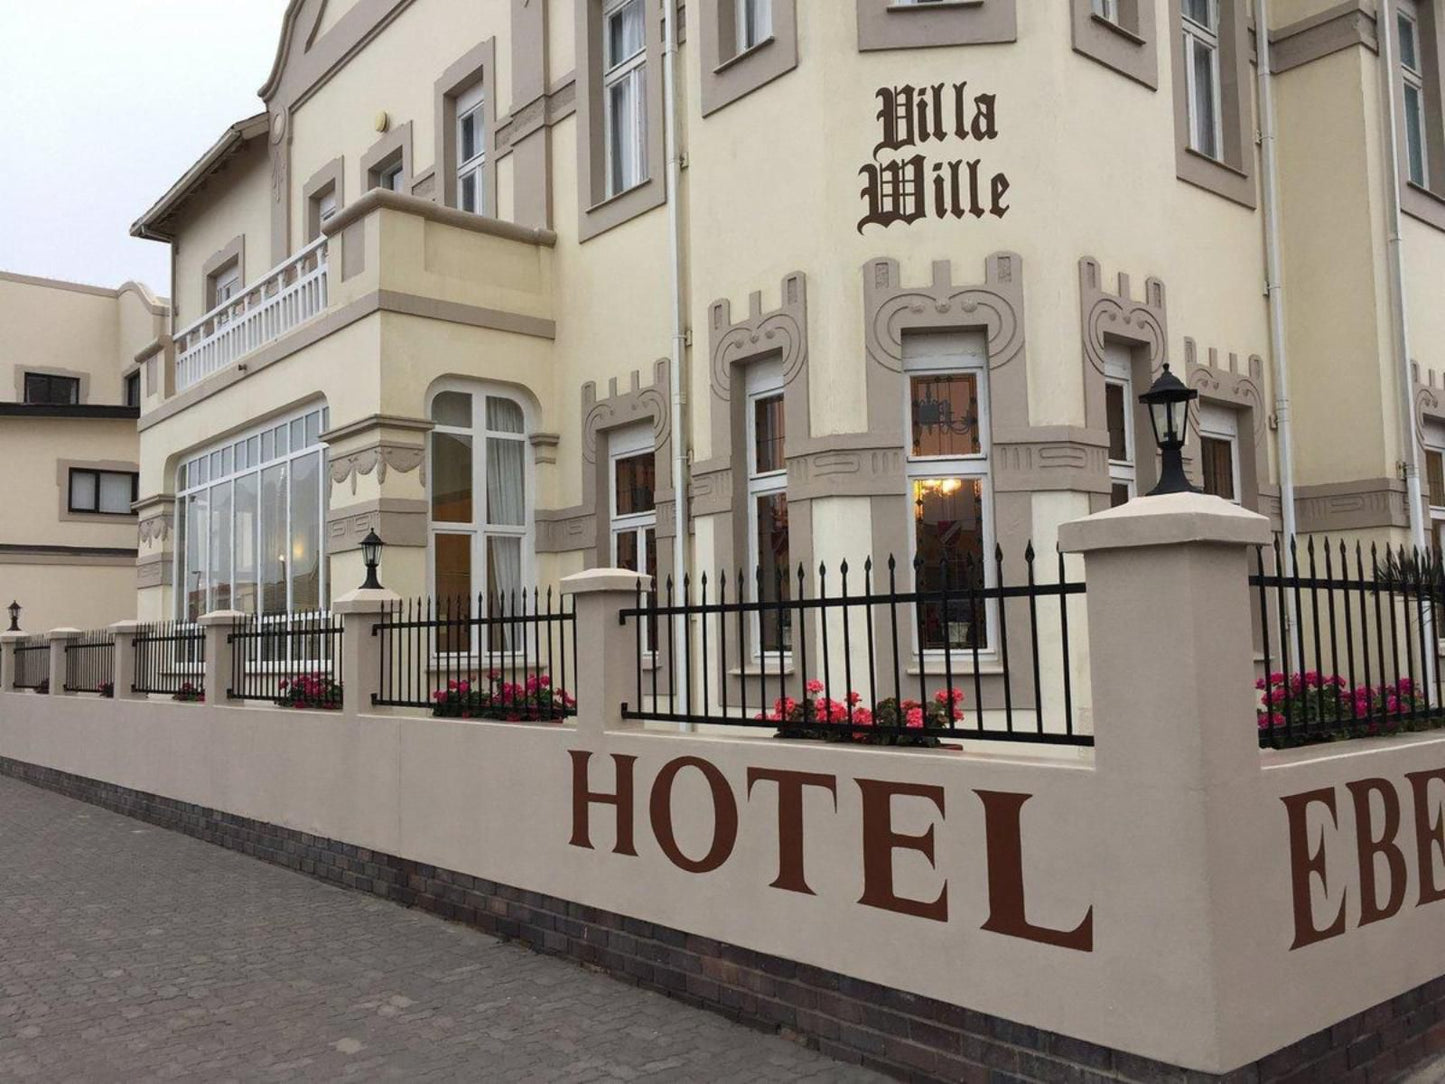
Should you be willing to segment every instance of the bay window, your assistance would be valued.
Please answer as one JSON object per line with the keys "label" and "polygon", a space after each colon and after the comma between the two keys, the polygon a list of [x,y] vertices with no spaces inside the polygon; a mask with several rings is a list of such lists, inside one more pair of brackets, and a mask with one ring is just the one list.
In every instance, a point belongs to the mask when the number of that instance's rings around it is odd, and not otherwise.
{"label": "bay window", "polygon": [[235,609],[248,613],[277,614],[317,611],[325,606],[327,594],[322,526],[327,500],[325,453],[319,435],[327,426],[327,409],[321,406],[272,423],[191,456],[177,468],[177,617],[192,622],[208,610]]}
{"label": "bay window", "polygon": [[[429,554],[432,587],[438,606],[469,613],[474,599],[488,612],[510,612],[521,603],[524,563],[529,561],[530,511],[527,430],[523,404],[502,392],[460,385],[434,393],[429,414],[435,425],[429,440],[430,527]],[[505,631],[498,627],[490,644],[470,645],[461,639],[463,633],[453,630],[438,638],[438,651],[510,650]]]}
{"label": "bay window", "polygon": [[603,61],[602,65],[606,195],[612,197],[634,187],[647,177],[646,144],[646,48],[644,0],[612,0],[603,10]]}
{"label": "bay window", "polygon": [[948,600],[922,603],[916,630],[919,652],[989,648],[991,609],[967,593],[988,586],[991,528],[987,410],[987,347],[982,335],[911,335],[904,339],[904,362],[909,397],[905,406],[906,468],[915,526],[913,536],[915,587],[919,592],[948,592]]}
{"label": "bay window", "polygon": [[1220,69],[1219,0],[1182,0],[1183,40],[1189,123],[1189,145],[1191,149],[1211,159],[1222,159],[1223,136]]}
{"label": "bay window", "polygon": [[1204,492],[1240,504],[1241,483],[1237,413],[1233,410],[1208,403],[1200,403],[1199,415],[1200,451]]}
{"label": "bay window", "polygon": [[1116,507],[1125,503],[1136,495],[1135,436],[1130,352],[1126,346],[1110,342],[1105,347],[1105,402],[1109,444],[1110,506]]}
{"label": "bay window", "polygon": [[1403,108],[1405,131],[1406,170],[1410,183],[1422,188],[1430,188],[1426,92],[1419,14],[1412,0],[1397,0],[1397,24],[1399,57],[1403,78]]}
{"label": "bay window", "polygon": [[[749,566],[753,571],[754,581],[750,586],[759,601],[786,603],[790,598],[790,565],[783,375],[780,361],[760,361],[746,368],[747,495],[749,522]],[[758,653],[784,653],[792,650],[792,614],[786,607],[761,614],[755,626],[755,643]]]}
{"label": "bay window", "polygon": [[486,144],[486,127],[484,85],[480,81],[472,88],[456,97],[456,196],[458,208],[471,213],[484,214],[487,206],[485,186]]}

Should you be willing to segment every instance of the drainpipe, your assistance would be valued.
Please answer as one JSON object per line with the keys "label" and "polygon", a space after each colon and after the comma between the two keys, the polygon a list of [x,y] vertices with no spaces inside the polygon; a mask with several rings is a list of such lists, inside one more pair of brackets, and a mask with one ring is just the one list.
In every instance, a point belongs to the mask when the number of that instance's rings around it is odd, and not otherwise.
{"label": "drainpipe", "polygon": [[[680,587],[687,572],[688,499],[687,495],[689,441],[685,421],[685,390],[684,386],[686,307],[683,285],[684,272],[682,247],[681,196],[682,153],[679,143],[677,114],[676,61],[677,51],[676,0],[663,0],[663,59],[665,136],[667,163],[667,194],[673,304],[670,362],[672,462],[675,526],[673,554],[674,580]],[[681,711],[689,712],[689,679],[685,676],[680,689]],[[682,629],[677,629],[673,642],[682,643]],[[685,622],[687,617],[674,617],[674,621]]]}
{"label": "drainpipe", "polygon": [[1274,407],[1283,532],[1287,540],[1296,536],[1296,513],[1291,411],[1288,379],[1287,338],[1285,333],[1284,296],[1279,218],[1280,210],[1278,175],[1276,120],[1274,104],[1269,34],[1269,0],[1256,0],[1258,75],[1262,153],[1262,192],[1266,248],[1268,310],[1270,327]]}
{"label": "drainpipe", "polygon": [[1399,117],[1395,75],[1395,32],[1391,17],[1393,7],[1381,2],[1377,19],[1377,36],[1379,44],[1379,63],[1387,136],[1383,142],[1386,158],[1385,162],[1387,229],[1387,256],[1398,386],[1397,407],[1407,490],[1407,514],[1413,546],[1423,553],[1428,549],[1422,510],[1423,504],[1418,447],[1414,429],[1410,336],[1404,281],[1404,258],[1402,242],[1401,179],[1399,164]]}

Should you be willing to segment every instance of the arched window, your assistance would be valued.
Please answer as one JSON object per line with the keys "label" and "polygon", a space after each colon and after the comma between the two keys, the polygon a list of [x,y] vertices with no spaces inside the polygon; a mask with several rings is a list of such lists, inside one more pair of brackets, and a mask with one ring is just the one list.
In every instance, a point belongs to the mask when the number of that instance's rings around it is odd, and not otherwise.
{"label": "arched window", "polygon": [[531,566],[531,474],[526,453],[528,440],[526,410],[518,399],[502,391],[475,385],[459,385],[435,391],[430,404],[430,418],[436,425],[430,436],[428,480],[430,487],[429,565],[433,592],[440,604],[462,605],[464,600],[496,596],[507,598],[510,612],[512,593],[521,591]]}

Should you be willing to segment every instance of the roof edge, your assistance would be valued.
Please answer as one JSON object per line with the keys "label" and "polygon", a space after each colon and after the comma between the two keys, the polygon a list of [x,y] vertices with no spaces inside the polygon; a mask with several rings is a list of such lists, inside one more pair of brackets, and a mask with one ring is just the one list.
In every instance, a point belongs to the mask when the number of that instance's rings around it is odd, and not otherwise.
{"label": "roof edge", "polygon": [[267,133],[269,129],[269,114],[264,111],[231,124],[216,142],[172,185],[170,189],[132,224],[129,232],[131,236],[143,239],[170,241],[172,236],[159,229],[159,223],[179,208],[201,183],[239,147]]}

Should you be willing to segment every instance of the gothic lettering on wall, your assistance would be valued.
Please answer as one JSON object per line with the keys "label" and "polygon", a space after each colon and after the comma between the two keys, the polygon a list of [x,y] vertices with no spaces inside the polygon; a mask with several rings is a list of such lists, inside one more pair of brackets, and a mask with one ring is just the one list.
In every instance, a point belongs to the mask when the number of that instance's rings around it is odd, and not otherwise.
{"label": "gothic lettering on wall", "polygon": [[[865,182],[860,194],[868,209],[857,225],[860,234],[870,223],[887,228],[898,222],[906,225],[931,217],[945,220],[1005,216],[1010,208],[1005,200],[1011,183],[1003,172],[991,172],[977,154],[998,136],[996,95],[971,93],[967,82],[917,87],[907,84],[877,90],[880,137],[873,150],[873,159],[858,171]],[[961,143],[961,157],[947,156]]]}

